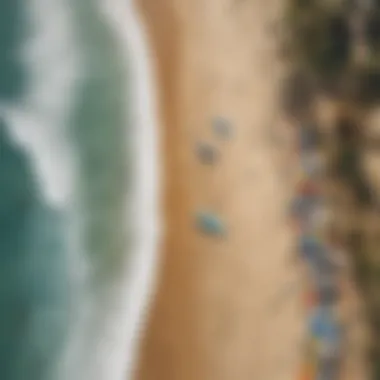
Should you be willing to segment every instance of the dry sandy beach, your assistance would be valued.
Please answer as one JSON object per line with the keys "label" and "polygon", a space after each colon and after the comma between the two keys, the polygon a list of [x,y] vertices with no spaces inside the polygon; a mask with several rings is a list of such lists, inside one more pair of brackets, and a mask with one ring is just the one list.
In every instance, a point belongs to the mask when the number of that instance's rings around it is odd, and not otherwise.
{"label": "dry sandy beach", "polygon": [[[277,113],[277,91],[281,70],[275,59],[274,42],[270,30],[279,12],[279,2],[274,0],[260,1],[140,0],[140,7],[147,28],[159,82],[161,119],[165,159],[165,187],[166,235],[156,297],[152,302],[149,319],[142,346],[137,376],[138,380],[207,380],[294,379],[298,365],[299,344],[303,325],[299,293],[292,289],[285,297],[281,293],[295,286],[296,272],[290,261],[292,238],[284,213],[290,189],[284,183],[279,167],[281,158],[271,142],[269,128],[282,128]],[[211,209],[225,221],[228,231],[227,239],[223,239],[202,235],[195,227],[195,216],[198,210]],[[210,166],[201,163],[195,152],[195,144],[200,140],[212,144],[220,153],[218,162]],[[213,133],[212,122],[217,115],[231,122],[232,134],[231,139],[223,140]]]}
{"label": "dry sandy beach", "polygon": [[[296,173],[297,158],[292,151],[292,137],[287,124],[281,116],[279,104],[279,86],[285,70],[276,53],[273,28],[280,17],[282,2],[277,0],[137,0],[147,31],[159,88],[160,127],[163,138],[165,234],[158,284],[149,312],[148,324],[143,336],[135,380],[298,380],[301,357],[301,342],[304,335],[305,317],[302,307],[300,288],[304,282],[302,269],[291,260],[294,235],[286,219],[286,208],[292,195],[293,180],[289,174]],[[342,376],[343,380],[367,380],[362,351],[354,341],[355,332],[352,328],[346,344],[356,348],[347,350]],[[202,235],[195,225],[195,216],[202,210],[212,210],[225,222],[228,234],[225,239]],[[217,162],[211,165],[203,165],[196,153],[196,144],[201,141],[211,145],[218,151]],[[212,123],[216,116],[230,121],[231,137],[225,140],[213,132]],[[356,314],[358,294],[352,288],[343,299],[342,312],[348,316]]]}

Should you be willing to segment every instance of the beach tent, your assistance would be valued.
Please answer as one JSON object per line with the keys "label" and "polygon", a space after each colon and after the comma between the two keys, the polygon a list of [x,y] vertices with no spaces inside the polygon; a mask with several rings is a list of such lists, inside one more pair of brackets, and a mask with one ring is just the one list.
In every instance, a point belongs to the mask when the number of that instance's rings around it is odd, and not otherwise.
{"label": "beach tent", "polygon": [[331,356],[338,350],[341,338],[341,327],[337,319],[334,315],[333,309],[329,307],[324,306],[320,306],[314,310],[310,317],[309,324],[309,329],[312,335],[318,340],[320,349],[320,353],[326,356]]}

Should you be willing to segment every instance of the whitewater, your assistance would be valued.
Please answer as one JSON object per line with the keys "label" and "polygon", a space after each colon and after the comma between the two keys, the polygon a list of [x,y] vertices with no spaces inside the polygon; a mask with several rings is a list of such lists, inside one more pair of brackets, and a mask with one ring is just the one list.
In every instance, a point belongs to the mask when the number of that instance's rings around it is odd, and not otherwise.
{"label": "whitewater", "polygon": [[[143,330],[150,297],[154,288],[161,231],[159,203],[160,187],[159,135],[157,126],[156,93],[155,79],[146,34],[135,6],[130,0],[76,1],[72,0],[31,0],[23,2],[23,10],[28,20],[28,30],[18,53],[28,76],[26,89],[16,100],[2,101],[0,105],[0,115],[6,122],[10,133],[21,149],[26,152],[39,187],[43,203],[60,214],[63,221],[64,255],[65,266],[53,262],[54,271],[66,267],[64,291],[54,295],[64,299],[54,312],[44,314],[44,318],[54,320],[51,329],[64,325],[63,348],[59,351],[54,368],[49,371],[46,379],[73,380],[92,379],[123,380],[132,378],[141,334]],[[34,334],[50,334],[48,321],[44,329],[36,330]],[[54,281],[45,271],[45,286]]]}

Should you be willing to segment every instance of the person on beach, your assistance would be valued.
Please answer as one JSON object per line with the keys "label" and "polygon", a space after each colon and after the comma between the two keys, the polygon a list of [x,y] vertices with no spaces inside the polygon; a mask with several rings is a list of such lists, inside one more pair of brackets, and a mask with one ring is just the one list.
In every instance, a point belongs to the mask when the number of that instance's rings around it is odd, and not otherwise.
{"label": "person on beach", "polygon": [[314,222],[317,222],[316,218],[318,211],[323,205],[324,200],[320,193],[318,186],[313,182],[307,179],[305,179],[298,184],[296,190],[296,196],[290,205],[290,217],[292,222],[296,224],[296,228],[297,227],[303,231],[310,230],[313,226]]}
{"label": "person on beach", "polygon": [[317,373],[316,380],[334,380],[338,379],[340,369],[341,361],[342,330],[338,321],[332,319],[329,321],[325,320],[325,334],[321,339],[319,353],[319,358],[317,368]]}
{"label": "person on beach", "polygon": [[298,237],[298,251],[303,258],[308,262],[313,265],[318,265],[323,264],[323,261],[327,254],[326,251],[326,246],[316,237],[309,233],[305,233]]}
{"label": "person on beach", "polygon": [[305,197],[301,195],[298,195],[291,204],[290,209],[290,215],[292,219],[300,223],[306,223],[307,219],[309,219],[316,210],[319,205],[320,201],[317,197]]}

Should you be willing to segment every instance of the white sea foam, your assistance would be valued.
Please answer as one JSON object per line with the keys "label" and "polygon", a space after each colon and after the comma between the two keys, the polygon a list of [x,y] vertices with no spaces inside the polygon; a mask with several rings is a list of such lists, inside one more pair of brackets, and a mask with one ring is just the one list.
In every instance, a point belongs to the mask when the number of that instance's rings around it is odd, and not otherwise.
{"label": "white sea foam", "polygon": [[100,0],[98,10],[104,12],[105,19],[113,30],[119,43],[119,49],[125,54],[126,68],[126,83],[132,96],[128,97],[125,109],[127,113],[125,119],[127,134],[126,149],[132,149],[133,165],[133,194],[126,194],[126,220],[132,222],[133,234],[132,252],[127,251],[126,255],[132,260],[127,260],[123,278],[117,279],[112,288],[107,290],[107,317],[103,320],[101,307],[105,306],[98,303],[101,297],[87,298],[87,306],[83,308],[82,320],[77,323],[78,334],[99,315],[101,333],[97,335],[100,340],[89,346],[88,330],[70,346],[69,370],[64,371],[63,380],[80,380],[84,379],[101,380],[127,380],[133,377],[141,335],[145,322],[149,300],[155,287],[156,269],[158,265],[158,250],[162,228],[159,206],[159,187],[160,173],[158,128],[156,124],[157,117],[154,73],[151,66],[146,34],[139,19],[137,11],[131,1],[119,0]]}
{"label": "white sea foam", "polygon": [[69,200],[73,182],[73,155],[70,150],[64,126],[73,100],[75,76],[78,72],[75,50],[75,41],[70,33],[69,19],[67,9],[61,1],[37,0],[31,0],[27,3],[31,24],[31,30],[25,39],[23,48],[20,55],[25,64],[28,75],[29,84],[24,96],[14,104],[3,106],[2,109],[14,135],[18,141],[30,155],[36,173],[41,183],[41,190],[47,202],[55,206],[62,207],[66,205]]}
{"label": "white sea foam", "polygon": [[74,105],[78,79],[81,75],[80,57],[71,22],[70,8],[65,0],[31,0],[25,3],[25,9],[30,27],[19,53],[27,71],[28,83],[26,90],[22,97],[12,104],[0,105],[0,109],[6,120],[13,138],[17,141],[28,155],[32,168],[39,182],[39,187],[44,202],[51,207],[62,211],[66,219],[67,237],[66,241],[68,258],[70,269],[70,282],[79,294],[79,284],[84,282],[88,264],[80,248],[81,229],[74,197],[74,187],[76,164],[74,151],[71,147],[67,125]]}
{"label": "white sea foam", "polygon": [[[148,46],[147,35],[133,0],[101,0],[102,8],[119,38],[120,45],[130,68],[127,82],[132,94],[132,104],[127,104],[125,108],[132,111],[132,134],[127,135],[127,145],[133,149],[135,175],[132,208],[127,207],[126,211],[128,219],[132,214],[136,236],[134,250],[132,254],[133,262],[128,264],[126,272],[130,273],[130,277],[125,277],[119,288],[119,293],[114,296],[119,297],[118,308],[109,320],[109,339],[101,345],[100,357],[107,357],[97,375],[91,378],[98,380],[108,379],[119,380],[131,379],[134,372],[141,335],[145,325],[149,301],[155,288],[156,270],[159,264],[158,250],[160,243],[160,237],[163,230],[159,205],[161,170],[160,159],[159,129],[157,125],[158,115],[157,108],[156,79]],[[129,198],[128,204],[132,204]]]}
{"label": "white sea foam", "polygon": [[[149,301],[155,287],[156,269],[159,264],[158,250],[162,228],[159,206],[159,184],[160,180],[159,139],[157,120],[155,79],[150,60],[147,39],[136,9],[131,1],[119,0],[99,0],[100,8],[119,42],[119,50],[125,53],[126,69],[126,83],[132,96],[128,96],[126,107],[126,115],[125,120],[127,131],[126,149],[132,149],[134,181],[133,194],[126,194],[126,220],[132,222],[133,236],[132,250],[125,253],[132,260],[127,260],[123,278],[118,279],[107,292],[107,306],[98,304],[100,297],[95,294],[88,307],[84,322],[95,319],[94,315],[100,315],[101,332],[98,336],[98,340],[89,348],[85,342],[78,348],[70,353],[76,356],[79,370],[66,376],[64,379],[77,380],[87,379],[98,380],[126,380],[133,378],[142,331],[145,325]],[[104,321],[102,315],[102,307],[108,310]],[[82,353],[86,348],[92,351],[87,355]]]}

